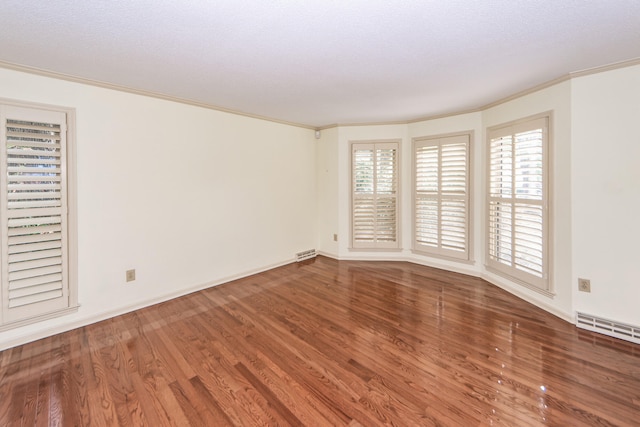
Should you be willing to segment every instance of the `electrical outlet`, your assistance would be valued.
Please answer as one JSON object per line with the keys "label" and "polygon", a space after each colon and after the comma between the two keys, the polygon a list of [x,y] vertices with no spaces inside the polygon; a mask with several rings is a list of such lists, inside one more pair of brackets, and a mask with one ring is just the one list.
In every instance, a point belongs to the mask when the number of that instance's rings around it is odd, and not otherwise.
{"label": "electrical outlet", "polygon": [[586,279],[578,278],[578,287],[579,291],[584,292],[590,293],[591,289],[590,280]]}
{"label": "electrical outlet", "polygon": [[135,280],[135,269],[131,269],[126,271],[126,282],[136,281]]}
{"label": "electrical outlet", "polygon": [[338,236],[337,234],[333,234],[333,241],[338,241]]}

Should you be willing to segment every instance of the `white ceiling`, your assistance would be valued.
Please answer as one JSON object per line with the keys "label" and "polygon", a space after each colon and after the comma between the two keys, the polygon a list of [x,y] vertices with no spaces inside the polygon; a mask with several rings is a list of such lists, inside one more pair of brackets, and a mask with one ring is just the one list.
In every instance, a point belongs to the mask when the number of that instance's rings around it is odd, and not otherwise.
{"label": "white ceiling", "polygon": [[402,121],[474,109],[573,72],[640,57],[640,0],[235,0],[0,0],[0,61],[12,63],[208,104],[215,107],[316,127],[338,124]]}

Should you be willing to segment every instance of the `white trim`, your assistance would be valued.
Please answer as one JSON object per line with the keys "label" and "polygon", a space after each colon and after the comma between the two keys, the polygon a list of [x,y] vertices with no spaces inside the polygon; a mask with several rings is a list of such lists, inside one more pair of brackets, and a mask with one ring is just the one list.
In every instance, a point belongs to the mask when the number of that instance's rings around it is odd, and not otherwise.
{"label": "white trim", "polygon": [[77,312],[80,306],[81,305],[76,305],[70,307],[59,310],[41,315],[20,320],[4,324],[0,326],[0,332],[4,332],[24,326],[30,325],[39,322],[41,322]]}
{"label": "white trim", "polygon": [[[402,143],[402,139],[382,139],[380,140],[355,140],[349,141],[350,157],[350,189],[349,214],[350,218],[349,245],[349,250],[368,250],[372,249],[383,250],[401,250],[402,228],[401,229],[402,185],[401,181],[402,177],[401,172],[402,154],[401,149]],[[356,200],[366,199],[368,197],[356,197],[355,184],[355,175],[356,171],[354,167],[356,151],[364,151],[370,149],[373,153],[373,193],[371,196],[376,211],[378,207],[378,189],[377,185],[378,177],[377,161],[378,157],[378,150],[390,150],[395,152],[394,172],[395,186],[395,194],[388,196],[395,200],[395,240],[391,241],[378,241],[378,233],[374,230],[374,242],[365,241],[365,242],[355,240],[355,210]],[[377,215],[370,221],[377,229],[378,221]]]}
{"label": "white trim", "polygon": [[415,264],[461,274],[481,278],[481,272],[477,270],[472,268],[468,261],[451,260],[462,265],[457,266],[453,266],[439,262],[437,259],[427,258],[429,259],[421,258],[416,258],[411,256],[405,259],[407,260],[405,261]]}
{"label": "white trim", "polygon": [[432,253],[423,250],[415,249],[411,249],[411,253],[415,255],[444,260],[445,261],[449,261],[464,264],[475,264],[475,260],[469,259],[463,259],[457,258],[450,256]]}
{"label": "white trim", "polygon": [[[75,152],[76,148],[76,108],[4,98],[0,98],[0,108],[5,112],[9,111],[21,117],[27,117],[35,119],[59,123],[61,128],[60,147],[61,162],[62,208],[61,212],[63,237],[62,254],[63,295],[59,303],[43,305],[32,309],[30,305],[26,305],[19,309],[10,309],[6,306],[0,309],[0,331],[10,330],[24,325],[50,319],[77,311],[78,305],[77,298],[78,292],[77,271],[78,267],[77,236],[77,185]],[[44,314],[34,314],[37,310]],[[3,124],[2,134],[6,129]]]}
{"label": "white trim", "polygon": [[0,68],[66,81],[128,93],[165,100],[246,117],[318,131],[341,127],[355,127],[393,125],[405,125],[485,111],[486,110],[564,82],[577,78],[619,69],[640,65],[640,58],[632,59],[569,73],[547,81],[524,90],[486,104],[464,110],[447,113],[429,115],[406,120],[401,120],[377,122],[345,123],[335,123],[318,126],[292,122],[277,119],[238,111],[201,102],[123,86],[72,75],[4,61],[0,61]]}
{"label": "white trim", "polygon": [[394,261],[407,262],[428,267],[435,268],[479,278],[486,281],[490,284],[498,287],[528,303],[532,304],[541,309],[563,320],[573,324],[575,323],[575,313],[571,312],[565,312],[525,292],[527,288],[523,288],[518,285],[509,283],[509,280],[493,273],[472,268],[459,260],[455,261],[458,265],[442,264],[439,260],[432,257],[417,257],[412,254],[401,253],[395,254],[386,252],[376,256],[341,256],[333,254],[330,255],[320,252],[319,255],[325,255],[339,261],[343,260],[348,261]]}
{"label": "white trim", "polygon": [[181,290],[177,292],[170,293],[113,310],[92,314],[84,318],[78,319],[66,324],[40,330],[0,342],[0,351],[48,337],[92,324],[134,311],[206,289],[250,276],[286,265],[294,263],[296,259],[288,259],[288,260],[276,263],[250,270],[238,274],[215,280]]}
{"label": "white trim", "polygon": [[0,61],[0,68],[37,75],[45,77],[87,85],[127,93],[188,105],[245,117],[312,130],[322,130],[322,128],[305,124],[287,121],[260,115],[243,112],[206,103],[156,92],[148,91],[120,85],[52,71],[45,70],[40,68]]}
{"label": "white trim", "polygon": [[[473,259],[473,212],[472,208],[473,194],[472,188],[473,174],[473,163],[472,142],[474,138],[474,130],[417,137],[412,138],[411,145],[411,198],[412,206],[411,213],[412,217],[411,240],[411,246],[414,252],[449,259],[455,259],[471,263]],[[443,147],[461,143],[465,144],[465,163],[465,191],[464,195],[465,211],[465,248],[463,252],[459,252],[442,247],[441,240],[443,232],[441,223],[435,228],[438,235],[438,246],[432,247],[420,244],[417,239],[417,216],[418,208],[417,204],[419,196],[417,188],[418,180],[417,172],[418,166],[418,148],[431,147],[437,147],[438,153],[438,188],[436,192],[439,222],[441,220],[442,200],[447,198],[446,193],[443,189],[441,181],[443,173],[442,152]],[[463,142],[452,142],[456,139],[461,139]]]}
{"label": "white trim", "polygon": [[[295,258],[272,264],[195,286],[179,291],[134,304],[114,310],[107,311],[76,320],[67,324],[41,330],[0,342],[0,351],[85,326],[186,295],[276,268],[293,263]],[[339,261],[393,261],[406,262],[444,270],[480,278],[541,309],[557,317],[575,325],[575,313],[566,313],[544,302],[531,297],[525,293],[519,288],[509,285],[500,278],[488,273],[475,270],[462,265],[458,267],[439,263],[435,260],[418,258],[409,254],[400,253],[396,254],[383,253],[378,256],[340,256],[330,252],[319,251],[318,254]]]}
{"label": "white trim", "polygon": [[[552,197],[552,159],[553,110],[541,113],[486,128],[485,155],[485,207],[484,218],[485,238],[484,242],[485,250],[485,268],[496,274],[501,275],[516,283],[538,290],[549,297],[554,294],[552,251],[553,244],[552,225],[553,219],[550,214]],[[542,149],[542,196],[540,200],[533,198],[518,198],[515,191],[516,169],[516,157],[514,151],[516,142],[515,137],[518,133],[531,131],[537,129],[542,129],[541,141]],[[541,271],[541,277],[517,268],[515,257],[517,203],[540,207],[541,212],[542,230],[541,244],[542,248]],[[500,260],[491,258],[491,203],[511,205],[511,236],[512,240],[511,265],[503,264]],[[496,196],[492,194],[492,142],[504,137],[510,137],[511,163],[512,194],[508,197]]]}
{"label": "white trim", "polygon": [[403,262],[407,261],[399,251],[397,254],[386,252],[377,254],[374,252],[369,253],[365,253],[358,256],[353,256],[349,255],[345,256],[340,256],[337,260],[354,261],[399,261]]}
{"label": "white trim", "polygon": [[339,255],[335,253],[326,251],[322,251],[320,250],[316,252],[318,256],[324,256],[332,259],[339,260]]}
{"label": "white trim", "polygon": [[491,284],[496,286],[525,301],[532,304],[557,317],[570,323],[575,323],[575,314],[572,312],[565,312],[538,299],[537,299],[522,291],[529,288],[522,288],[518,286],[513,286],[505,281],[502,277],[490,272],[484,272],[480,277]]}

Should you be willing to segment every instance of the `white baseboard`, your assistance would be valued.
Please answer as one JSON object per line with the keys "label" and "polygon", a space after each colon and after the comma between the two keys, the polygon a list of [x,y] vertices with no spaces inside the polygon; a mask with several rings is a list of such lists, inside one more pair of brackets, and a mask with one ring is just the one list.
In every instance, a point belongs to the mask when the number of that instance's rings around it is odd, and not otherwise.
{"label": "white baseboard", "polygon": [[[295,259],[289,259],[284,261],[265,266],[184,289],[113,310],[92,314],[88,316],[79,318],[64,324],[27,333],[0,342],[0,351],[40,339],[88,325],[189,294],[195,292],[266,271],[295,262]],[[431,259],[417,257],[407,253],[361,253],[345,256],[319,250],[317,254],[338,260],[369,261],[400,261],[412,263],[482,278],[488,282],[570,323],[575,324],[575,317],[573,313],[566,313],[549,304],[534,298],[519,290],[516,286],[512,286],[488,274],[473,269],[471,265],[454,266]]]}
{"label": "white baseboard", "polygon": [[364,252],[353,255],[341,256],[334,254],[325,254],[319,251],[319,254],[325,255],[337,260],[378,261],[403,261],[467,275],[480,278],[545,311],[561,319],[570,323],[575,324],[575,316],[573,312],[565,312],[541,300],[535,298],[520,290],[517,285],[511,285],[502,279],[495,277],[489,273],[482,271],[473,268],[473,264],[464,264],[456,265],[442,262],[438,259],[425,257],[418,257],[411,253],[370,253]]}
{"label": "white baseboard", "polygon": [[568,313],[558,309],[558,308],[546,303],[543,301],[532,297],[519,289],[517,285],[512,285],[507,283],[501,279],[495,277],[489,273],[485,273],[478,277],[480,277],[493,285],[498,287],[512,294],[525,301],[530,303],[543,310],[552,314],[561,319],[570,323],[575,323],[575,318],[573,313]]}
{"label": "white baseboard", "polygon": [[75,319],[67,323],[47,328],[43,328],[33,332],[26,333],[0,342],[0,351],[4,350],[75,329],[105,320],[140,309],[171,300],[188,294],[253,275],[279,267],[293,263],[295,259],[290,259],[281,262],[246,271],[245,272],[215,280],[180,290],[176,292],[166,294],[113,310],[110,310]]}

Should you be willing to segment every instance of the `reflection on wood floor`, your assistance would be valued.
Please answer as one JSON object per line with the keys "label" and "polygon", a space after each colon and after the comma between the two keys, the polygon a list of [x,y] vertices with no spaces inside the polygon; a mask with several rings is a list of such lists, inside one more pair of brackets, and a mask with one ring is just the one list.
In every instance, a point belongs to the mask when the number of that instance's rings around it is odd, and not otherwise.
{"label": "reflection on wood floor", "polygon": [[401,262],[349,262],[320,257],[300,264],[293,264],[203,291],[0,353],[0,426],[26,425],[221,426],[227,425],[450,426],[504,425],[513,426],[639,425],[640,419],[640,346],[584,331],[476,278]]}

